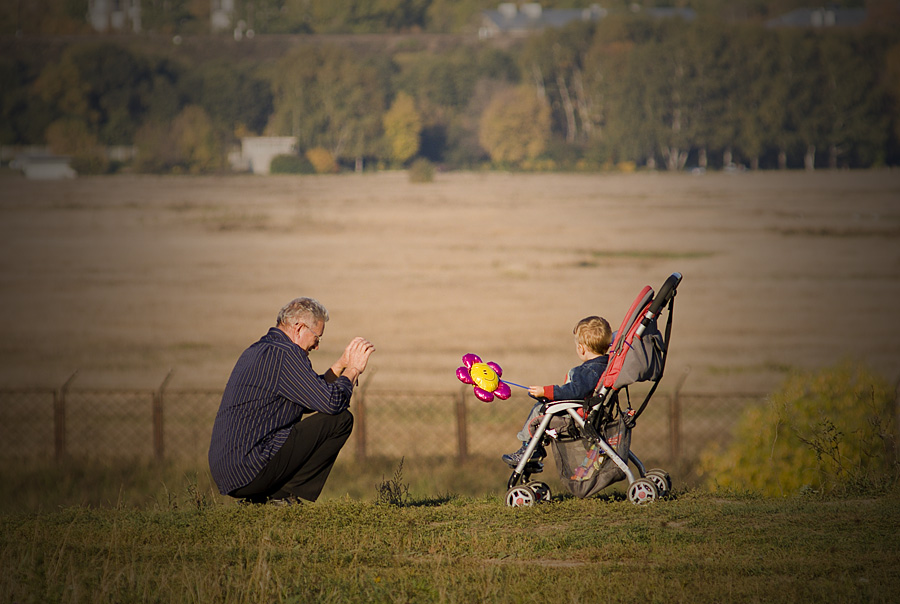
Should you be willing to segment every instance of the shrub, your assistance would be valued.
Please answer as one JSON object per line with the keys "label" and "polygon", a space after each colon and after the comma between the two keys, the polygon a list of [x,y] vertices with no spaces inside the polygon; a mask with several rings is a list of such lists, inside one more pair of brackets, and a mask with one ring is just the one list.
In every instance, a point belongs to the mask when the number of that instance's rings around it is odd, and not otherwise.
{"label": "shrub", "polygon": [[432,163],[426,159],[422,158],[419,158],[413,161],[409,169],[409,180],[413,183],[423,183],[432,182],[434,179],[434,167]]}
{"label": "shrub", "polygon": [[222,135],[204,110],[198,106],[187,106],[172,122],[147,122],[138,131],[135,137],[135,144],[137,148],[135,167],[139,172],[164,172],[197,174],[214,172],[223,168],[225,164],[225,156]]}
{"label": "shrub", "polygon": [[183,168],[188,172],[194,174],[207,173],[222,169],[225,163],[225,155],[220,133],[204,109],[196,105],[187,105],[173,121],[170,126],[173,133]]}
{"label": "shrub", "polygon": [[332,153],[326,149],[319,147],[306,150],[305,157],[311,163],[314,168],[316,173],[322,174],[329,173],[334,173],[338,171],[338,165]]}
{"label": "shrub", "polygon": [[105,174],[111,171],[110,162],[100,150],[100,152],[84,154],[78,154],[72,157],[70,164],[71,168],[78,174],[83,175],[90,175]]}
{"label": "shrub", "polygon": [[292,154],[283,154],[273,158],[270,165],[270,173],[275,174],[312,174],[316,172],[314,166],[307,158]]}
{"label": "shrub", "polygon": [[96,136],[90,132],[87,126],[84,122],[74,119],[61,119],[50,124],[45,133],[49,148],[53,153],[71,156],[70,166],[79,174],[103,174],[109,170],[109,162],[102,147],[99,143]]}
{"label": "shrub", "polygon": [[702,455],[700,469],[709,487],[741,491],[750,490],[773,496],[783,496],[807,492],[838,494],[887,486],[897,478],[897,428],[895,418],[893,393],[887,382],[859,365],[845,363],[819,372],[799,372],[788,378],[766,406],[747,409],[739,421],[733,443],[726,451],[708,450]]}
{"label": "shrub", "polygon": [[559,137],[552,137],[548,142],[546,148],[541,157],[549,162],[544,161],[544,165],[552,166],[550,170],[564,170],[569,171],[574,170],[580,159],[583,150],[577,145],[568,143]]}

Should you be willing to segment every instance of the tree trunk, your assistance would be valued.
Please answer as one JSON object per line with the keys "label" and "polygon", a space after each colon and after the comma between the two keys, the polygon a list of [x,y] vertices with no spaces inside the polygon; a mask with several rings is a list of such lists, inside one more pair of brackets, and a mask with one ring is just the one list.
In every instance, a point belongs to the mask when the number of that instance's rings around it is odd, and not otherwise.
{"label": "tree trunk", "polygon": [[680,150],[679,148],[672,146],[667,148],[663,149],[666,160],[666,166],[669,171],[680,171],[686,163],[688,156],[688,152]]}
{"label": "tree trunk", "polygon": [[751,170],[755,171],[759,169],[759,156],[755,156],[751,158],[750,163]]}
{"label": "tree trunk", "polygon": [[567,125],[566,141],[569,143],[575,142],[577,134],[577,125],[575,119],[575,110],[568,91],[567,85],[562,75],[557,75],[557,83],[559,88],[561,100],[563,104]]}
{"label": "tree trunk", "polygon": [[733,162],[733,155],[731,147],[726,147],[723,153],[723,168],[729,167]]}
{"label": "tree trunk", "polygon": [[541,70],[537,63],[532,63],[532,75],[539,99],[544,100],[546,99],[546,90],[545,88]]}
{"label": "tree trunk", "polygon": [[[591,99],[585,94],[582,74],[580,69],[576,69],[573,78],[573,84],[576,96],[576,105],[581,122],[581,127],[587,139],[590,139],[593,133],[594,127],[594,121],[591,114]],[[602,123],[602,116],[598,123],[598,131],[599,129],[599,123]]]}
{"label": "tree trunk", "polygon": [[784,149],[779,149],[778,156],[778,168],[784,171],[787,167],[787,163],[786,152]]}
{"label": "tree trunk", "polygon": [[804,157],[804,166],[807,171],[815,171],[815,157],[816,145],[808,145]]}
{"label": "tree trunk", "polygon": [[706,147],[701,147],[698,152],[698,167],[705,169],[707,168],[708,164],[707,150]]}

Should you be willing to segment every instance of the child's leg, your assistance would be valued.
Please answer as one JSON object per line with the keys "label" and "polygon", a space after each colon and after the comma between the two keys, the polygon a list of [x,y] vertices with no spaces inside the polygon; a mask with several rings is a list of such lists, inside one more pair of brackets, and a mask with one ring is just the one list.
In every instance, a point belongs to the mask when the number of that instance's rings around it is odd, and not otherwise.
{"label": "child's leg", "polygon": [[[531,439],[531,435],[529,429],[530,424],[540,415],[541,403],[536,403],[533,407],[521,431],[516,435],[523,443],[522,447],[514,453],[502,455],[502,460],[512,467],[516,467],[526,452],[528,443]],[[530,459],[537,467],[536,471],[541,471],[542,467],[541,461],[546,457],[546,451],[540,443],[533,452]]]}
{"label": "child's leg", "polygon": [[520,441],[525,442],[531,440],[531,435],[529,431],[529,424],[539,415],[542,404],[540,403],[536,403],[531,410],[527,419],[522,429],[517,435],[517,437]]}

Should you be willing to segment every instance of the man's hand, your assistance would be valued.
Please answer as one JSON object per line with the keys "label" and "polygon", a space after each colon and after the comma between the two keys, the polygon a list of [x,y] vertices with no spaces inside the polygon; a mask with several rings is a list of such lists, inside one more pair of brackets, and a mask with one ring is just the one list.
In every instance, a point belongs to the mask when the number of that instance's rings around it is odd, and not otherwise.
{"label": "man's hand", "polygon": [[346,359],[345,367],[356,369],[360,374],[365,370],[370,355],[375,349],[373,344],[367,340],[361,337],[356,337],[347,346],[341,359],[343,361]]}
{"label": "man's hand", "polygon": [[332,366],[331,371],[335,377],[331,379],[344,375],[354,382],[358,379],[359,375],[366,369],[369,357],[375,349],[374,345],[363,337],[356,337],[348,344],[339,360]]}

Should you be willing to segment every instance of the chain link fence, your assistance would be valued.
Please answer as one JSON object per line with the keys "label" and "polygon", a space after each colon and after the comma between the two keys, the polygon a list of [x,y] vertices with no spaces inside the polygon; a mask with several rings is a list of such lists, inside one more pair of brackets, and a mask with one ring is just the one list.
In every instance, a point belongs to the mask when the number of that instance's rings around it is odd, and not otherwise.
{"label": "chain link fence", "polygon": [[[68,458],[97,460],[118,459],[200,460],[206,457],[212,426],[222,391],[192,390],[166,390],[165,383],[157,390],[97,390],[68,388],[68,384],[58,389],[0,389],[0,458],[5,462],[51,462]],[[354,431],[343,453],[361,461],[369,457],[388,458],[454,457],[461,459],[476,457],[496,458],[519,447],[516,436],[530,408],[531,399],[500,401],[484,404],[473,397],[470,388],[439,392],[368,390],[363,386],[354,395],[351,408],[355,418]],[[738,418],[747,406],[765,404],[766,394],[694,394],[657,392],[640,418],[633,434],[632,448],[645,462],[649,460],[690,467],[710,443],[728,444]],[[632,402],[636,407],[644,398],[632,395]]]}

